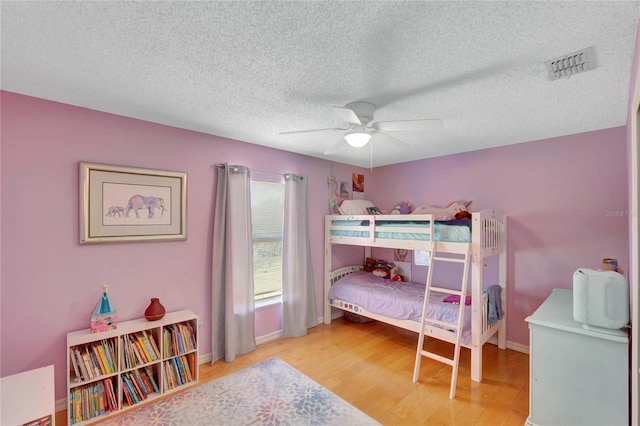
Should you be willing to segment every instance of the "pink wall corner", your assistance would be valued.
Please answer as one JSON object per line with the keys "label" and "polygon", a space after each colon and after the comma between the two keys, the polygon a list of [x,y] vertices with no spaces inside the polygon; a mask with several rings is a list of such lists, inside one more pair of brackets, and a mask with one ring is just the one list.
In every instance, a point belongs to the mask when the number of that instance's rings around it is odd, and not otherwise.
{"label": "pink wall corner", "polygon": [[[637,131],[634,124],[638,107],[637,103],[640,98],[640,20],[639,18],[636,33],[636,39],[629,88],[629,103],[626,130],[627,128],[627,161],[629,173],[629,180],[632,179],[631,173],[632,145],[634,141],[633,131]],[[636,211],[637,206],[632,205],[631,185],[629,185],[629,203],[627,208],[629,224],[631,229],[631,223],[640,212]],[[639,260],[635,258],[634,262],[630,262],[629,267],[629,277],[633,272],[633,268],[638,268],[638,264]],[[631,251],[631,240],[630,242],[630,253]]]}
{"label": "pink wall corner", "polygon": [[[443,206],[456,199],[473,199],[472,210],[495,209],[509,215],[508,252],[508,340],[528,347],[528,328],[524,319],[535,311],[554,288],[572,288],[572,273],[579,267],[600,268],[602,257],[618,258],[624,271],[628,266],[628,219],[624,214],[628,204],[625,127],[610,129],[435,158],[375,169],[371,179],[376,191],[373,201],[384,208],[402,200],[410,200],[415,206],[424,205]],[[414,275],[423,280],[425,273],[414,265]],[[409,182],[422,182],[419,186]]]}
{"label": "pink wall corner", "polygon": [[[2,337],[0,372],[3,376],[55,363],[57,399],[66,398],[66,332],[89,328],[90,314],[101,294],[102,285],[108,284],[110,298],[118,313],[119,321],[142,317],[151,297],[158,297],[168,311],[190,309],[200,316],[200,350],[203,355],[211,352],[210,320],[213,197],[216,162],[243,164],[257,170],[276,173],[291,172],[309,176],[310,234],[318,316],[323,314],[324,215],[328,213],[327,178],[332,170],[340,179],[349,180],[353,171],[369,176],[367,170],[245,143],[6,92],[0,92],[2,129],[2,212],[1,216],[2,288],[0,332]],[[188,237],[187,241],[88,245],[79,246],[79,161],[92,162],[188,172]],[[258,317],[260,333],[269,334],[280,329],[279,315]]]}

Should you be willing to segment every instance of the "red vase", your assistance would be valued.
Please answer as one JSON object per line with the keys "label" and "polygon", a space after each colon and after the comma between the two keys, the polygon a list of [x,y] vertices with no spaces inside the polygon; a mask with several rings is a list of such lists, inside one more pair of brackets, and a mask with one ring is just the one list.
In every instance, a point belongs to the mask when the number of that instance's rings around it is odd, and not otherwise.
{"label": "red vase", "polygon": [[164,306],[160,303],[158,298],[151,298],[151,303],[146,309],[144,314],[146,319],[150,321],[154,321],[159,320],[164,317],[166,311],[165,310]]}

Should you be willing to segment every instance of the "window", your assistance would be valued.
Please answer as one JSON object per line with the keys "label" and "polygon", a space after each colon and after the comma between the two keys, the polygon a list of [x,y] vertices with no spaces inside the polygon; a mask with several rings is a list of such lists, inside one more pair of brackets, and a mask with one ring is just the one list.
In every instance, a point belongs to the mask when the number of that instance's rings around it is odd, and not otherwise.
{"label": "window", "polygon": [[262,174],[257,174],[258,178],[252,175],[250,188],[251,194],[251,208],[254,278],[254,297],[256,301],[282,295],[282,263],[283,241],[284,203],[284,183],[281,176],[276,182],[272,176],[262,179]]}

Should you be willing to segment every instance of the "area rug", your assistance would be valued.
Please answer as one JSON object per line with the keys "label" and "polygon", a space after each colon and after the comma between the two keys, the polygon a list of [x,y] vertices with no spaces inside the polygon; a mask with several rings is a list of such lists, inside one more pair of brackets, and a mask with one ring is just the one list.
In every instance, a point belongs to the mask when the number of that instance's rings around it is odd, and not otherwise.
{"label": "area rug", "polygon": [[274,357],[252,366],[140,408],[109,419],[101,424],[122,426],[139,425],[169,425],[182,426],[219,425],[379,425],[374,420],[330,391],[278,358]]}

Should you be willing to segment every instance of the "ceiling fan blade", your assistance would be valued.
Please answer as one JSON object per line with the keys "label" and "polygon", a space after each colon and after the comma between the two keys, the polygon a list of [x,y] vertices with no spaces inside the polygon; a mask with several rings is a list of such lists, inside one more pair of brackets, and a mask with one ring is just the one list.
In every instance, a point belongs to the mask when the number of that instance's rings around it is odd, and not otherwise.
{"label": "ceiling fan blade", "polygon": [[392,146],[399,150],[405,150],[410,149],[410,145],[387,134],[380,131],[374,132],[374,136],[376,143],[381,142],[388,146]]}
{"label": "ceiling fan blade", "polygon": [[419,120],[407,120],[395,121],[377,122],[372,125],[372,128],[383,131],[419,131],[440,128],[444,126],[442,120],[438,119],[423,119]]}
{"label": "ceiling fan blade", "polygon": [[335,131],[339,131],[343,132],[348,130],[348,128],[345,129],[341,128],[326,128],[322,129],[318,129],[304,130],[292,131],[280,132],[278,133],[282,135],[287,134],[294,134],[313,133],[318,132]]}
{"label": "ceiling fan blade", "polygon": [[333,154],[335,153],[346,145],[346,141],[342,138],[328,148],[324,153],[324,155],[328,155]]}
{"label": "ceiling fan blade", "polygon": [[336,114],[343,120],[349,123],[360,125],[362,123],[356,114],[352,109],[345,107],[335,107],[334,105],[333,109]]}

